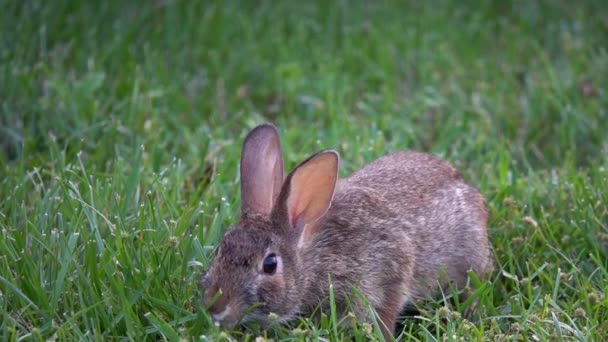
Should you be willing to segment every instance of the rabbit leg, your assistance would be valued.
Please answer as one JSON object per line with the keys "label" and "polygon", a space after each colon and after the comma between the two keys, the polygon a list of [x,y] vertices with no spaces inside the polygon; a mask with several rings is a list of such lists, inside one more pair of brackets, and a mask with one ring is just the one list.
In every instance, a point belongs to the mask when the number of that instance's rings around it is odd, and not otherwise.
{"label": "rabbit leg", "polygon": [[395,340],[393,336],[396,322],[402,307],[402,300],[401,296],[395,295],[391,295],[386,298],[383,305],[376,309],[378,315],[380,320],[379,324],[381,328],[385,341],[390,341]]}
{"label": "rabbit leg", "polygon": [[[471,304],[463,311],[463,316],[468,319],[470,319],[474,315],[477,310],[479,299],[475,298]],[[463,303],[472,295],[473,291],[471,290],[465,290],[460,294],[459,299],[460,303]]]}

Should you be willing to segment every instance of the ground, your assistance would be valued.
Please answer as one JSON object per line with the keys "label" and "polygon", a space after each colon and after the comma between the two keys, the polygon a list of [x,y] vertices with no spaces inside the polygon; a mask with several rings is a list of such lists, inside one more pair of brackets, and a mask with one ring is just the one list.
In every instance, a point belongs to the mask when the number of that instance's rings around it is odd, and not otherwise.
{"label": "ground", "polygon": [[397,337],[402,340],[487,340],[514,339],[599,340],[608,335],[608,96],[608,6],[602,1],[551,1],[539,2],[445,1],[411,2],[389,1],[250,1],[30,1],[2,2],[0,14],[0,339],[203,339],[303,339],[310,338],[366,340],[377,333],[374,326],[356,323],[351,329],[337,323],[352,318],[328,312],[319,320],[306,319],[264,331],[256,327],[224,332],[213,325],[202,306],[198,281],[224,231],[237,219],[239,204],[238,163],[243,135],[257,124],[269,121],[279,126],[288,170],[317,149],[336,148],[343,158],[340,173],[343,177],[384,153],[411,148],[440,155],[459,167],[467,181],[484,193],[490,209],[489,232],[497,271],[479,285],[480,310],[464,320],[464,306],[441,302],[429,303],[416,316],[405,319]]}

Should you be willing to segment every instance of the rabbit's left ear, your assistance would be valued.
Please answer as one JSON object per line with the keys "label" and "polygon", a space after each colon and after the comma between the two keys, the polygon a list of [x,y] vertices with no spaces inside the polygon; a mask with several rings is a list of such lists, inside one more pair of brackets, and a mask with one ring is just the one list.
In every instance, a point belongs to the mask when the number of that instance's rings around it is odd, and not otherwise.
{"label": "rabbit's left ear", "polygon": [[277,202],[276,214],[280,216],[280,221],[300,233],[300,244],[310,238],[318,227],[318,220],[325,215],[331,205],[338,176],[339,160],[339,154],[333,150],[327,150],[315,154],[295,168],[286,179]]}
{"label": "rabbit's left ear", "polygon": [[250,213],[265,214],[270,214],[275,201],[279,194],[283,180],[283,162],[279,136],[274,126],[270,124],[263,124],[253,129],[246,138],[243,144],[240,166],[241,180],[241,216],[245,216]]}

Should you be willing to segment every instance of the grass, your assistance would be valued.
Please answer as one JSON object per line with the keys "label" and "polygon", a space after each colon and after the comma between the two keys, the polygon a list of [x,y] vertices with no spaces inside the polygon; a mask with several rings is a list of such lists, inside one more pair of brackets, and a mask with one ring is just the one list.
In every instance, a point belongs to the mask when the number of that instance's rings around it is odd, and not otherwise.
{"label": "grass", "polygon": [[288,169],[318,149],[336,148],[343,156],[342,177],[386,152],[413,148],[447,157],[487,198],[491,212],[489,227],[497,270],[478,292],[483,307],[469,320],[462,319],[462,307],[430,302],[417,317],[406,318],[398,338],[402,340],[601,340],[608,335],[608,49],[608,7],[600,0],[575,4],[561,0],[540,2],[435,1],[409,4],[397,1],[223,2],[154,1],[0,1],[0,340],[243,339],[366,339],[377,336],[373,325],[356,323],[349,329],[338,323],[353,319],[325,313],[318,322],[303,318],[294,324],[265,331],[255,328],[221,332],[202,309],[197,283],[221,235],[238,216],[238,162],[243,135],[256,124],[271,120],[279,127]]}

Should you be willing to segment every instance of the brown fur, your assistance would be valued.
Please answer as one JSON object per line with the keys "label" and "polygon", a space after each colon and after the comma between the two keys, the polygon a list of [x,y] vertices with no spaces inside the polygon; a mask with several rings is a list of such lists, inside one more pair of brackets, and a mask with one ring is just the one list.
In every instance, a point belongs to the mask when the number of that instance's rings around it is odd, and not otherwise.
{"label": "brown fur", "polygon": [[[211,313],[221,318],[220,323],[230,325],[240,320],[253,320],[269,323],[268,313],[275,313],[281,323],[311,312],[320,304],[326,305],[330,278],[339,308],[345,308],[347,297],[352,299],[357,316],[367,319],[366,308],[352,294],[355,287],[376,311],[386,327],[383,332],[388,339],[392,333],[398,315],[408,301],[438,295],[442,286],[447,286],[447,280],[440,283],[440,274],[444,269],[450,281],[463,288],[470,269],[483,276],[493,270],[486,229],[487,213],[483,197],[475,189],[464,183],[458,171],[446,161],[428,154],[408,151],[391,154],[378,159],[345,179],[335,181],[333,171],[337,172],[337,152],[325,151],[313,156],[298,166],[285,180],[279,194],[271,188],[259,192],[267,198],[255,199],[256,194],[245,194],[250,201],[275,203],[270,214],[243,208],[240,222],[223,237],[216,260],[204,278],[205,301]],[[294,224],[300,216],[288,205],[290,196],[308,198],[290,193],[295,172],[308,183],[297,186],[300,194],[312,185],[316,176],[325,177],[324,184],[335,184],[335,189],[307,194],[312,204],[329,199],[330,207],[315,210],[321,219]],[[263,171],[265,156],[242,158],[241,172],[255,174],[275,172],[265,179],[282,179],[282,166],[276,164],[276,150],[271,152],[272,165]],[[247,153],[268,153],[266,141],[279,141],[273,126],[264,125],[253,130],[248,139],[265,147],[245,146]],[[273,276],[262,272],[263,259],[270,253],[276,253],[282,266]],[[322,161],[325,170],[322,175],[315,174],[311,160]],[[248,312],[249,307],[257,303],[264,303]],[[332,158],[325,158],[335,153],[335,166]],[[300,217],[313,217],[307,214]]]}

